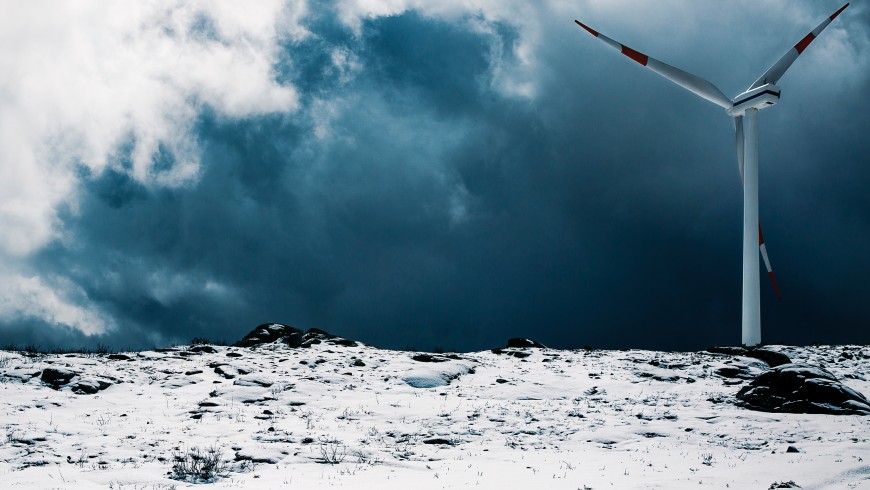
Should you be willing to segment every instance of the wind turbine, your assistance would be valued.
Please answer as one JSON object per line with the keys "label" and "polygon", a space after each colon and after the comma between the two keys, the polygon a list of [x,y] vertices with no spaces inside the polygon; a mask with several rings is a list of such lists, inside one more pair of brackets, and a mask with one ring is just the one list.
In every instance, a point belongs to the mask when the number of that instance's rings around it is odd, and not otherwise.
{"label": "wind turbine", "polygon": [[809,45],[850,3],[847,3],[826,19],[802,39],[754,82],[747,90],[731,99],[710,82],[623,45],[580,22],[575,20],[578,25],[600,40],[629,58],[676,84],[721,107],[733,118],[736,130],[737,159],[744,191],[742,323],[742,344],[747,345],[757,345],[761,343],[759,257],[756,247],[756,242],[777,296],[782,297],[772,271],[764,243],[758,218],[758,143],[757,112],[770,107],[779,101],[781,91],[776,83],[796,59]]}

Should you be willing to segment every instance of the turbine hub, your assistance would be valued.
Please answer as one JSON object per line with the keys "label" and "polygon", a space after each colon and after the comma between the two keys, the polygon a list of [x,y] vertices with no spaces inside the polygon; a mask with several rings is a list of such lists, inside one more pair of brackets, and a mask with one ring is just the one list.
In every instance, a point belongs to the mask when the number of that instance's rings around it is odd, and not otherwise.
{"label": "turbine hub", "polygon": [[730,116],[734,117],[743,115],[747,109],[754,109],[761,110],[772,106],[779,101],[781,89],[776,85],[769,83],[742,93],[732,100],[733,106],[726,110]]}

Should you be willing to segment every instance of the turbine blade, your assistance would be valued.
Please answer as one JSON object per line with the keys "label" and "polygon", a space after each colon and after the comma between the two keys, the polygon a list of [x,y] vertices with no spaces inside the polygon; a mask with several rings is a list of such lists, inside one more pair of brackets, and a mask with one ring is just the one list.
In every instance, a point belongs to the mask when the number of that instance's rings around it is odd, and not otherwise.
{"label": "turbine blade", "polygon": [[723,94],[721,90],[708,81],[651,57],[619,43],[580,22],[575,19],[575,23],[597,38],[636,62],[646,67],[665,78],[705,99],[710,101],[726,109],[732,108],[732,101]]}
{"label": "turbine blade", "polygon": [[821,32],[844,10],[850,5],[847,3],[817,26],[814,30],[801,39],[796,45],[787,52],[772,66],[753,83],[747,90],[751,90],[768,83],[776,83],[798,57]]}
{"label": "turbine blade", "polygon": [[775,292],[777,296],[777,298],[781,299],[782,295],[780,290],[775,279],[770,263],[766,249],[765,243],[764,241],[760,223],[759,224],[759,244],[760,252],[762,256],[768,275],[770,279]]}

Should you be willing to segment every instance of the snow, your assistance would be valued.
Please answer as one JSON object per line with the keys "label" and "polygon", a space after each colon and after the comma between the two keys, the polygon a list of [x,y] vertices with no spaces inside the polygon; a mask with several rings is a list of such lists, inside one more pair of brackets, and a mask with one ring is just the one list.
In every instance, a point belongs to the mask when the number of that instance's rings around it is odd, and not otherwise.
{"label": "snow", "polygon": [[[460,354],[431,362],[414,361],[412,352],[321,344],[298,349],[270,345],[256,348],[215,347],[216,353],[194,352],[184,346],[172,351],[127,353],[129,360],[82,354],[32,356],[0,350],[0,481],[3,488],[117,488],[154,489],[191,488],[203,483],[173,479],[173,458],[197,448],[203,455],[214,449],[227,471],[209,484],[223,488],[376,488],[380,489],[491,488],[553,489],[616,488],[767,488],[775,482],[793,481],[803,488],[870,488],[870,417],[754,412],[736,405],[734,396],[749,380],[723,378],[714,371],[731,365],[762,372],[765,366],[756,359],[698,352],[507,349]],[[823,367],[857,392],[870,393],[870,346],[771,347],[798,362]],[[68,385],[54,391],[39,375],[47,367],[76,373]],[[113,384],[93,395],[72,392],[75,382],[98,388],[101,381]],[[800,452],[786,453],[794,445]]]}

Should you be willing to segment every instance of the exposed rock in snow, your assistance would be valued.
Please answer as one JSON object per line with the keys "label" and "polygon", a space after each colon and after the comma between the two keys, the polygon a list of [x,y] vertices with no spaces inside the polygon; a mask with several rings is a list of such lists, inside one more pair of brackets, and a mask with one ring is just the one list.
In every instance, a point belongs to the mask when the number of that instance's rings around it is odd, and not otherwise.
{"label": "exposed rock in snow", "polygon": [[434,355],[423,353],[412,356],[412,360],[419,362],[429,362],[436,363],[445,362],[449,360],[449,359],[443,356],[438,355]]}
{"label": "exposed rock in snow", "polygon": [[272,323],[274,324],[261,324],[233,345],[240,347],[252,347],[257,345],[282,341],[292,347],[300,347],[301,341],[302,331],[294,327],[282,324]]}
{"label": "exposed rock in snow", "polygon": [[840,383],[832,373],[820,367],[804,364],[784,364],[762,373],[747,386],[741,389],[736,396],[751,408],[760,410],[776,412],[857,415],[870,415],[870,402],[860,393]]}
{"label": "exposed rock in snow", "polygon": [[94,394],[107,388],[113,385],[107,380],[100,378],[84,378],[70,385],[72,391],[77,394]]}
{"label": "exposed rock in snow", "polygon": [[748,357],[758,359],[763,361],[771,367],[776,367],[780,365],[791,363],[791,359],[786,355],[780,352],[775,351],[765,347],[758,347],[726,346],[724,347],[712,347],[707,349],[708,352],[727,355]]}
{"label": "exposed rock in snow", "polygon": [[56,389],[69,383],[77,374],[76,372],[66,369],[58,368],[47,368],[42,371],[41,377],[42,381]]}
{"label": "exposed rock in snow", "polygon": [[546,346],[534,340],[523,338],[510,338],[507,342],[507,347],[528,348],[546,348]]}
{"label": "exposed rock in snow", "polygon": [[238,347],[255,347],[260,345],[280,342],[294,348],[307,347],[325,342],[335,345],[347,347],[355,347],[357,342],[337,336],[316,328],[312,328],[303,333],[300,329],[282,324],[273,323],[269,324],[261,324],[234,345]]}

